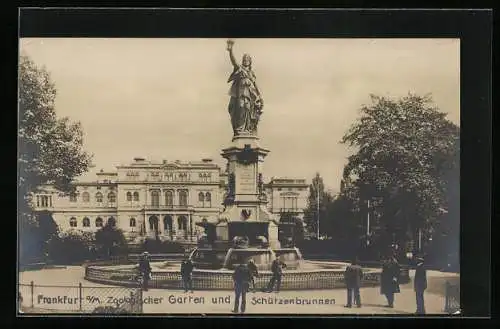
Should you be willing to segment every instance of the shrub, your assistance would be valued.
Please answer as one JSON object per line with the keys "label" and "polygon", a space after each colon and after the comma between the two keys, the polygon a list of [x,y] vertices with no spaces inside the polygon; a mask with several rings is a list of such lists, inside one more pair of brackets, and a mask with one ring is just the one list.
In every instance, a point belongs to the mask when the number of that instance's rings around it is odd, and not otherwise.
{"label": "shrub", "polygon": [[153,254],[162,253],[185,253],[185,248],[180,243],[173,241],[164,241],[153,239],[146,239],[143,244],[143,249],[148,252]]}
{"label": "shrub", "polygon": [[125,255],[128,251],[127,245],[127,241],[122,231],[113,225],[107,224],[95,233],[95,240],[100,256],[107,258],[114,256]]}
{"label": "shrub", "polygon": [[67,264],[74,263],[79,263],[92,258],[93,256],[94,240],[94,234],[91,232],[84,232],[80,230],[71,230],[60,233],[58,238],[51,240],[49,244],[49,255],[55,262]]}

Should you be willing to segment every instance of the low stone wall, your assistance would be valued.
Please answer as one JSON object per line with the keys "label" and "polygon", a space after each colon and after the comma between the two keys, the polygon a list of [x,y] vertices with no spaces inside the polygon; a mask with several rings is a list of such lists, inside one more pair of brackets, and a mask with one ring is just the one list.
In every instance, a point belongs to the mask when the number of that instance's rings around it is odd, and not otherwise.
{"label": "low stone wall", "polygon": [[[337,269],[319,269],[317,270],[297,270],[285,271],[282,278],[281,290],[301,290],[345,288],[344,275],[344,271]],[[89,281],[108,284],[128,286],[138,286],[137,278],[138,272],[132,269],[119,269],[111,267],[87,266],[85,270],[85,279]],[[222,270],[207,270],[195,269],[192,274],[193,280],[193,288],[196,290],[233,290],[232,271]],[[161,271],[153,271],[149,286],[151,288],[174,289],[182,289],[181,276],[179,270],[165,270]],[[364,272],[364,277],[362,281],[362,286],[377,286],[380,282],[380,270],[376,269],[366,269]],[[260,290],[266,287],[271,277],[271,271],[262,271],[256,279],[255,277],[256,289]]]}

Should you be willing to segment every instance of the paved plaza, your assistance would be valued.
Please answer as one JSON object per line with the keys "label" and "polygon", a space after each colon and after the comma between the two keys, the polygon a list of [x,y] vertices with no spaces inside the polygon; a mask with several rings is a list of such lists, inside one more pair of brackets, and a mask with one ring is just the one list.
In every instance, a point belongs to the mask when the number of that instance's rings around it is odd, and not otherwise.
{"label": "paved plaza", "polygon": [[[376,314],[385,315],[396,314],[409,315],[415,312],[415,297],[411,283],[401,286],[401,293],[396,295],[395,305],[392,309],[384,307],[386,302],[384,296],[380,295],[378,287],[361,288],[362,308],[345,308],[346,298],[346,293],[344,289],[293,291],[283,291],[279,293],[249,293],[247,297],[247,314],[266,314],[280,313],[295,314]],[[41,285],[45,287],[35,287],[35,291],[33,301],[35,308],[53,309],[64,312],[79,308],[70,300],[78,295],[78,283],[82,284],[84,294],[83,309],[89,311],[100,305],[112,305],[110,300],[126,297],[129,292],[128,290],[86,281],[83,277],[84,273],[83,267],[75,266],[24,272],[20,273],[20,283],[29,284],[32,280],[35,285]],[[177,290],[151,289],[143,293],[144,313],[156,314],[178,313],[197,314],[231,313],[235,295],[230,291],[195,291],[191,294]],[[425,295],[427,314],[444,314],[445,299],[444,294],[444,286],[446,281],[458,282],[459,278],[458,274],[429,271],[428,276],[429,288]],[[21,289],[23,296],[30,296],[29,287],[25,286]],[[30,297],[25,297],[23,301],[23,306],[28,306]],[[74,286],[75,288],[59,287],[61,286]],[[52,304],[48,304],[53,300],[59,298]],[[413,277],[413,270],[409,275]]]}

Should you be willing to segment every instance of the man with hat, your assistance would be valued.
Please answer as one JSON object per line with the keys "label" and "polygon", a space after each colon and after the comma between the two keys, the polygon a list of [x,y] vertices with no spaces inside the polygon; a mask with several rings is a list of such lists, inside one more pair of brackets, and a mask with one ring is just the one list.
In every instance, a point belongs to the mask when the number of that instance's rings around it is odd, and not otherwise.
{"label": "man with hat", "polygon": [[423,257],[416,257],[415,259],[417,264],[415,273],[414,282],[414,288],[416,295],[417,314],[425,314],[424,295],[424,291],[426,290],[427,286],[426,270],[424,266],[424,261]]}
{"label": "man with hat", "polygon": [[149,253],[147,251],[143,252],[139,261],[139,271],[141,272],[142,278],[143,290],[146,291],[148,290],[148,285],[151,273],[151,269],[149,257]]}

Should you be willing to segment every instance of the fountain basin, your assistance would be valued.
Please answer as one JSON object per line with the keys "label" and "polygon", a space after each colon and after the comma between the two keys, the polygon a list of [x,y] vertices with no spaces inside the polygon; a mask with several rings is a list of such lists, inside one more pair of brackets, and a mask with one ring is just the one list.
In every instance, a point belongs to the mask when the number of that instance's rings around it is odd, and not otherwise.
{"label": "fountain basin", "polygon": [[[345,288],[344,274],[346,263],[301,260],[300,268],[294,269],[285,269],[282,276],[281,290],[304,290]],[[138,272],[136,265],[90,265],[85,268],[85,279],[93,282],[123,286],[138,286],[137,276]],[[192,275],[193,288],[197,290],[234,290],[232,277],[233,270],[227,268],[211,269],[195,268]],[[152,278],[149,284],[149,288],[168,289],[182,289],[182,284],[179,261],[168,261],[166,262],[151,262]],[[380,269],[364,268],[362,286],[377,286],[380,282]],[[270,270],[261,270],[255,280],[256,288],[260,290],[266,288],[272,274]]]}

